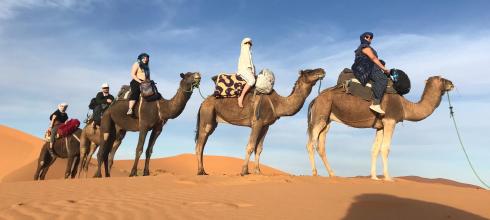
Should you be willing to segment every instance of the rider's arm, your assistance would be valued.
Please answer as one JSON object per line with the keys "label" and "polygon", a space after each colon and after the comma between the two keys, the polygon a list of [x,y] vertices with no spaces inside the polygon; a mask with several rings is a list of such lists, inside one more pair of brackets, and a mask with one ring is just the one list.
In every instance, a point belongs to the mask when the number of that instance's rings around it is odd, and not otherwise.
{"label": "rider's arm", "polygon": [[387,72],[389,72],[385,67],[374,54],[371,48],[367,47],[366,47],[362,49],[362,52],[365,54],[378,66],[386,73]]}
{"label": "rider's arm", "polygon": [[55,115],[53,115],[51,119],[50,126],[49,127],[50,129],[53,128],[54,124],[55,121],[57,116]]}

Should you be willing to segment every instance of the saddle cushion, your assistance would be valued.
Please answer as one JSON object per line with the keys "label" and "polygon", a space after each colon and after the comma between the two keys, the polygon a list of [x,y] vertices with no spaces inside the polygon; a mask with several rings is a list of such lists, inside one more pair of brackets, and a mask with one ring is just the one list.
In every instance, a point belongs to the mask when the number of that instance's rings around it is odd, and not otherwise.
{"label": "saddle cushion", "polygon": [[213,95],[217,98],[225,98],[238,97],[241,93],[246,82],[242,77],[236,74],[226,74],[222,73],[217,76],[218,77],[213,77],[215,84],[215,90]]}
{"label": "saddle cushion", "polygon": [[65,123],[60,125],[57,131],[57,133],[59,136],[60,137],[65,137],[70,135],[74,133],[78,129],[80,125],[80,121],[77,119],[70,119]]}

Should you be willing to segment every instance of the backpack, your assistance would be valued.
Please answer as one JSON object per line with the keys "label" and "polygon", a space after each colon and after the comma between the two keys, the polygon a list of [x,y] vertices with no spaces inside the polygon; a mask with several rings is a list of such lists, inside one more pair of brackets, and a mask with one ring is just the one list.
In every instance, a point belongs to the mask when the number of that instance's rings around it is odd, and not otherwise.
{"label": "backpack", "polygon": [[264,94],[268,94],[272,91],[275,80],[275,78],[274,73],[270,70],[266,68],[266,69],[261,70],[257,78],[255,85],[255,89],[260,93]]}
{"label": "backpack", "polygon": [[400,95],[404,95],[410,92],[411,86],[410,80],[408,76],[404,71],[397,69],[391,69],[390,71],[390,75],[392,79],[393,83],[393,87],[397,92]]}
{"label": "backpack", "polygon": [[94,110],[97,105],[96,100],[96,98],[92,98],[89,105],[88,104],[89,109]]}

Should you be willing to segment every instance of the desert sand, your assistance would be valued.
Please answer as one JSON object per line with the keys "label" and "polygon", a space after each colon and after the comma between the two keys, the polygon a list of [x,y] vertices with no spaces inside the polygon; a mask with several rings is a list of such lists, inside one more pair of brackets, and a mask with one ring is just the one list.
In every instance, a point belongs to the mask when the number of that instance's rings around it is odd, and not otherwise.
{"label": "desert sand", "polygon": [[[151,176],[129,178],[128,175],[133,161],[116,161],[112,173],[114,177],[98,179],[88,178],[66,180],[62,179],[64,168],[66,161],[59,159],[50,170],[45,181],[31,181],[42,142],[39,138],[5,126],[0,126],[0,147],[4,153],[0,155],[0,219],[379,219],[490,219],[490,192],[481,188],[444,179],[428,179],[415,176],[395,178],[395,182],[374,181],[364,177],[335,178],[304,176],[295,176],[267,166],[262,166],[263,175],[240,176],[242,159],[218,156],[206,156],[204,160],[208,176],[196,176],[197,164],[194,155],[188,154],[151,160]],[[93,175],[93,166],[88,174]]]}

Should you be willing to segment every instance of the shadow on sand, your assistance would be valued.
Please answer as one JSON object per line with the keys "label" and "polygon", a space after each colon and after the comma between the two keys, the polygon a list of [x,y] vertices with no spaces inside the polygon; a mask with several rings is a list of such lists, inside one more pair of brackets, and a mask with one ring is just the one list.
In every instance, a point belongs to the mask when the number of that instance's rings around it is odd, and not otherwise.
{"label": "shadow on sand", "polygon": [[394,219],[401,220],[405,219],[409,220],[416,219],[428,219],[432,220],[443,219],[461,219],[470,220],[474,219],[481,220],[488,219],[478,215],[444,205],[418,200],[404,198],[383,194],[363,194],[355,198],[343,220],[356,220],[360,219],[367,220],[374,219],[378,220],[385,219]]}

